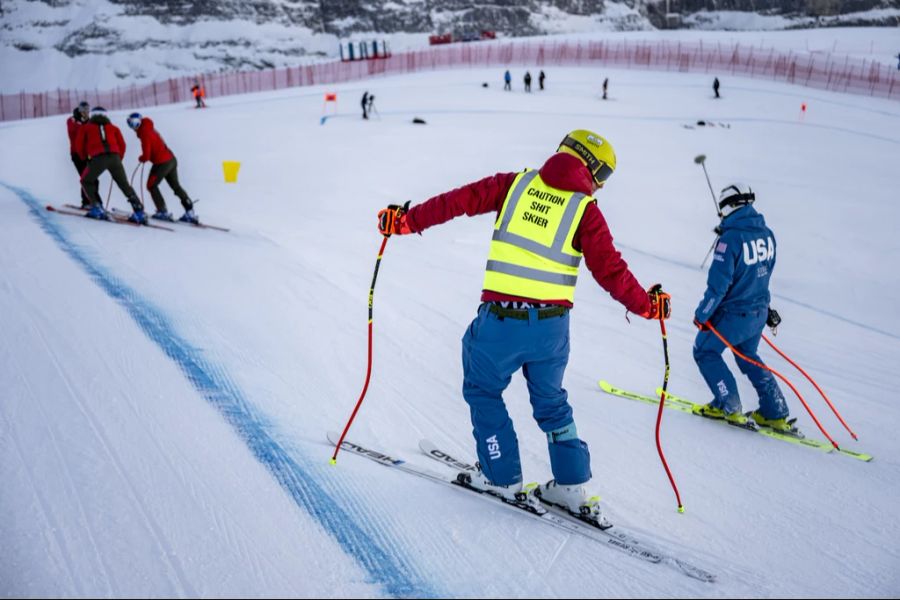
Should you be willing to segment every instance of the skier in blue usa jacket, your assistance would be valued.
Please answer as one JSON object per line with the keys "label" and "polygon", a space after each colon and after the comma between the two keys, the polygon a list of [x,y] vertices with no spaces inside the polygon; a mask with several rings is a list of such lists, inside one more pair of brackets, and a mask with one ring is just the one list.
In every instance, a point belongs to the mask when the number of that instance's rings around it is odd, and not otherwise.
{"label": "skier in blue usa jacket", "polygon": [[[734,184],[722,189],[718,202],[722,217],[720,232],[709,271],[706,291],[695,312],[694,323],[700,330],[694,343],[693,355],[703,377],[714,397],[710,403],[695,409],[696,413],[709,418],[724,419],[733,424],[751,426],[743,412],[736,381],[722,357],[725,345],[706,325],[711,325],[743,355],[759,363],[763,363],[757,352],[763,330],[767,324],[773,328],[781,321],[777,313],[769,308],[770,300],[769,283],[776,260],[776,245],[774,233],[768,228],[762,215],[752,205],[756,198],[749,185]],[[759,408],[750,415],[757,425],[787,432],[793,431],[793,426],[787,422],[789,411],[784,396],[771,372],[735,356],[739,369],[751,382],[758,396]]]}

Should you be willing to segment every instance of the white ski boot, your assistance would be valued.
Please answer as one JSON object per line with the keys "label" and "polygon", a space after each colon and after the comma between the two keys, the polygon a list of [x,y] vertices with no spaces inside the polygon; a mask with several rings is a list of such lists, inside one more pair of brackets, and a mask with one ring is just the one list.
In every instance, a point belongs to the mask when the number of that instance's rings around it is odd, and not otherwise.
{"label": "white ski boot", "polygon": [[600,529],[606,529],[613,526],[601,512],[599,496],[589,496],[584,484],[568,485],[560,485],[554,479],[538,487],[535,494],[541,502],[565,510],[570,514]]}
{"label": "white ski boot", "polygon": [[544,514],[546,510],[535,496],[535,491],[539,485],[529,484],[523,487],[521,482],[505,486],[496,485],[489,481],[480,469],[474,472],[464,470],[458,474],[457,480],[460,484],[482,493],[486,493],[497,497],[508,503],[517,505],[522,508],[538,514]]}

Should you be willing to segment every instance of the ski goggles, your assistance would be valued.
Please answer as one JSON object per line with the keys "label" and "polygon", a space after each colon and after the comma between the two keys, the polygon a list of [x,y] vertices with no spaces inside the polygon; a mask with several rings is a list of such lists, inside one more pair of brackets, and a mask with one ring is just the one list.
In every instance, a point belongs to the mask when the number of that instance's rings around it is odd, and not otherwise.
{"label": "ski goggles", "polygon": [[582,143],[572,137],[566,136],[563,140],[560,145],[571,149],[586,162],[588,168],[594,180],[598,185],[603,183],[612,175],[613,170],[609,165],[595,157]]}

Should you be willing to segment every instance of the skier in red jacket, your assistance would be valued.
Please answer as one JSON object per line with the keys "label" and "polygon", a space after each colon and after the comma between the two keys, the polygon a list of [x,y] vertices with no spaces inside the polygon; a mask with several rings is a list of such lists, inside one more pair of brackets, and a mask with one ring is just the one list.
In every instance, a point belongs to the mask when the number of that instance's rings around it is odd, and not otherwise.
{"label": "skier in red jacket", "polygon": [[99,185],[98,180],[101,174],[108,170],[114,181],[126,197],[134,212],[128,219],[139,224],[146,224],[147,220],[142,204],[128,181],[122,162],[127,148],[120,129],[110,122],[103,107],[92,107],[90,120],[80,127],[76,137],[75,150],[80,157],[87,162],[87,166],[83,172],[81,181],[91,201],[91,207],[86,216],[90,218],[109,220],[109,216],[104,209],[98,189]]}
{"label": "skier in red jacket", "polygon": [[[578,436],[572,412],[562,381],[569,354],[569,310],[573,307],[574,290],[582,255],[595,281],[630,311],[650,319],[669,318],[670,298],[658,284],[644,291],[615,247],[605,219],[591,195],[602,187],[617,165],[613,149],[605,139],[590,131],[578,130],[569,133],[540,170],[497,174],[434,197],[415,207],[392,205],[379,212],[379,229],[383,235],[418,233],[459,216],[497,213],[478,314],[463,338],[463,396],[469,405],[479,464],[478,473],[461,473],[462,481],[481,492],[487,492],[539,512],[544,510],[540,502],[556,505],[603,528],[611,526],[602,514],[597,499],[585,489],[591,478],[589,447]],[[519,368],[527,381],[534,417],[546,435],[554,479],[534,490],[523,488],[517,438],[501,395]]]}
{"label": "skier in red jacket", "polygon": [[[70,144],[70,156],[73,163],[79,176],[79,180],[87,165],[87,161],[82,159],[76,150],[76,140],[78,131],[83,124],[87,123],[89,119],[90,107],[86,101],[82,101],[73,111],[72,116],[68,117],[67,122],[67,131]],[[91,201],[86,192],[83,186],[80,185],[81,191],[81,205],[83,209],[89,209],[91,205]]]}
{"label": "skier in red jacket", "polygon": [[193,203],[186,191],[181,186],[178,179],[176,158],[154,126],[153,120],[136,112],[129,115],[127,122],[129,126],[136,134],[141,142],[142,150],[138,160],[142,163],[149,161],[152,165],[148,178],[146,186],[150,193],[156,208],[156,212],[151,218],[168,221],[174,221],[173,216],[167,211],[165,199],[159,189],[160,183],[165,180],[180,200],[185,212],[180,221],[198,224],[199,221],[193,210]]}

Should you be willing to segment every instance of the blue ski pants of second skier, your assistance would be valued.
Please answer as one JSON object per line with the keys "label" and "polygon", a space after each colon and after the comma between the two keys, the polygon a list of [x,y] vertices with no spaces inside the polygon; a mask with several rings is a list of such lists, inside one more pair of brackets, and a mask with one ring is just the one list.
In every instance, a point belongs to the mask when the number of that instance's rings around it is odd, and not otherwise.
{"label": "blue ski pants of second skier", "polygon": [[501,318],[489,311],[490,304],[484,303],[463,337],[462,354],[464,374],[463,395],[469,405],[478,458],[486,478],[496,485],[510,485],[523,481],[517,437],[502,396],[514,373],[521,368],[527,383],[533,415],[539,426],[547,435],[553,477],[562,485],[582,484],[591,478],[589,447],[578,438],[566,390],[561,387],[569,352],[569,313],[539,320],[538,309],[528,309],[528,320]]}
{"label": "blue ski pants of second skier", "polygon": [[[695,339],[693,354],[700,371],[714,397],[711,405],[728,413],[740,412],[742,408],[736,382],[721,355],[726,346],[712,331],[700,331]],[[763,365],[758,353],[758,347],[767,317],[767,308],[744,312],[732,312],[720,311],[714,314],[711,323],[722,336],[743,355]],[[758,395],[760,412],[766,419],[779,419],[788,416],[789,410],[783,395],[772,373],[735,355],[735,360],[742,373],[747,376]]]}

